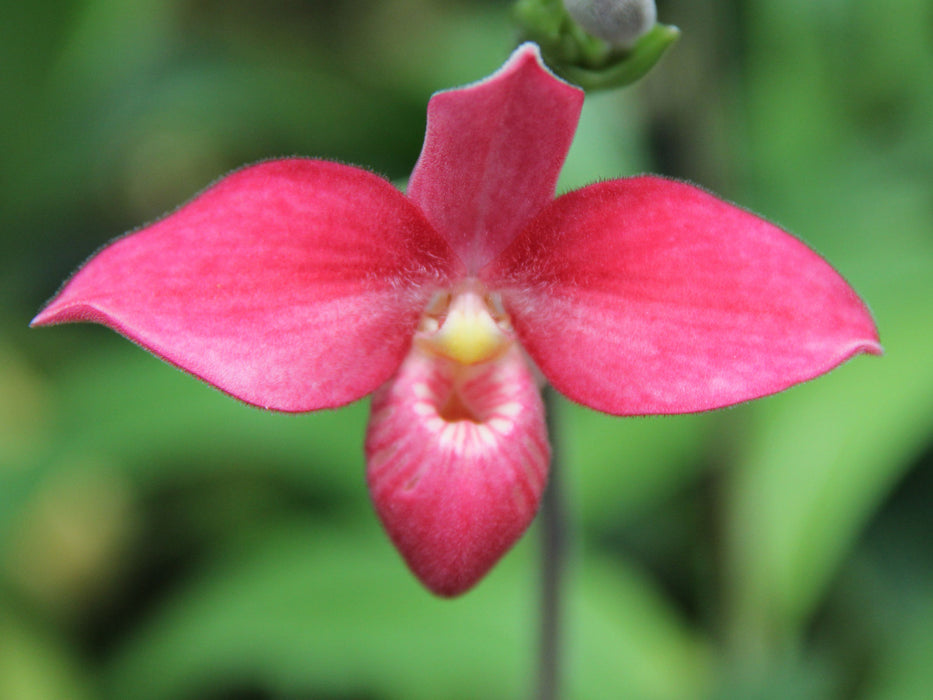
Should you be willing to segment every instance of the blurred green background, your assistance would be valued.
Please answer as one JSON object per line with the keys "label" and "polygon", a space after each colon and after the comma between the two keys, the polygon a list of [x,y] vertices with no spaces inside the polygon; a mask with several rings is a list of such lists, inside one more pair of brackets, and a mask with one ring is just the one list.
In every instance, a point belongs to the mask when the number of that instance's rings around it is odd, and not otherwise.
{"label": "blurred green background", "polygon": [[[430,92],[481,78],[501,64],[515,44],[507,2],[418,0],[327,2],[219,0],[6,0],[0,18],[0,625],[0,696],[3,700],[94,698],[517,698],[534,688],[539,585],[535,528],[474,592],[453,602],[433,599],[408,573],[377,525],[365,491],[361,445],[367,405],[313,415],[274,415],[243,406],[147,355],[109,331],[88,325],[29,331],[26,323],[76,265],[107,240],[172,208],[234,166],[274,155],[306,154],[363,164],[402,182],[418,155]],[[856,359],[824,378],[753,404],[697,416],[619,420],[559,402],[557,437],[574,519],[564,644],[566,697],[650,700],[789,698],[925,699],[933,686],[933,11],[927,0],[811,2],[807,0],[660,1],[659,17],[682,28],[684,37],[645,80],[628,91],[589,96],[561,189],[647,170],[694,181],[779,222],[825,255],[872,305],[887,356]]]}

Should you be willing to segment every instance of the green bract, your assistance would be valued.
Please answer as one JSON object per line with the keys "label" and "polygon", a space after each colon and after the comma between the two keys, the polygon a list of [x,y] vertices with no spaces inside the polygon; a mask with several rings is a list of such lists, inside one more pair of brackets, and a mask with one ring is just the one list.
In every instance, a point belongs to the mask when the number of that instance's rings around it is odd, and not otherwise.
{"label": "green bract", "polygon": [[522,39],[533,41],[541,47],[543,57],[551,69],[563,78],[589,91],[619,87],[633,83],[645,75],[654,66],[669,47],[679,38],[680,30],[672,25],[656,24],[630,46],[616,46],[589,33],[570,16],[561,0],[518,0],[513,12],[520,29]]}

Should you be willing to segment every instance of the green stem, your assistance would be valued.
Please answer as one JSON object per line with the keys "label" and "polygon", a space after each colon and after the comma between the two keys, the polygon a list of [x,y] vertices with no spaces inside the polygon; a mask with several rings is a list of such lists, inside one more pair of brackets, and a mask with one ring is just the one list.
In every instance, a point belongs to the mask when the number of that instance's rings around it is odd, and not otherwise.
{"label": "green stem", "polygon": [[542,543],[541,562],[541,604],[538,689],[538,700],[556,700],[559,696],[561,677],[561,644],[563,583],[567,551],[567,511],[558,456],[554,418],[553,394],[551,388],[546,388],[544,395],[547,412],[552,450],[549,481],[542,498],[540,514]]}

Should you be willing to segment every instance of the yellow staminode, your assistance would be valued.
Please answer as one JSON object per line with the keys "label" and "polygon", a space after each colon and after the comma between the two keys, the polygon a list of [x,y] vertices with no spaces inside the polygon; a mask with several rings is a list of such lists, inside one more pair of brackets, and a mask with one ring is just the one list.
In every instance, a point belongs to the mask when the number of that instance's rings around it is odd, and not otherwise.
{"label": "yellow staminode", "polygon": [[474,364],[492,359],[501,353],[511,341],[509,334],[504,331],[493,317],[484,299],[476,291],[469,290],[457,294],[452,298],[445,317],[438,330],[427,339],[430,345],[436,352],[463,364]]}

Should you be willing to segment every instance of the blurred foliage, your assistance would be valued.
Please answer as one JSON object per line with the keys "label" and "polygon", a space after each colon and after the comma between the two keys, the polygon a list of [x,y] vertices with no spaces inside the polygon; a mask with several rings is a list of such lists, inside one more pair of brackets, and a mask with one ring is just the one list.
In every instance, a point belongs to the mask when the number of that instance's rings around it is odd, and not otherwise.
{"label": "blurred foliage", "polygon": [[[87,326],[29,332],[27,321],[73,267],[110,238],[172,208],[232,167],[265,157],[299,152],[363,164],[402,180],[418,155],[430,92],[477,79],[499,66],[515,42],[508,2],[404,0],[319,3],[294,0],[42,0],[5,4],[0,30],[0,416],[0,698],[15,700],[57,698],[521,698],[533,687],[538,586],[534,529],[476,591],[454,602],[432,599],[410,576],[380,530],[366,498],[361,445],[367,406],[303,416],[275,415],[244,407],[148,356],[108,331]],[[566,615],[566,697],[661,700],[776,698],[920,699],[933,687],[933,508],[933,186],[933,10],[927,0],[813,2],[668,0],[659,2],[659,18],[684,30],[679,44],[632,90],[589,96],[561,187],[648,170],[700,183],[771,217],[823,252],[873,305],[887,353],[881,360],[860,358],[819,380],[749,405],[703,415],[621,420],[559,402],[557,443],[576,519]]]}

